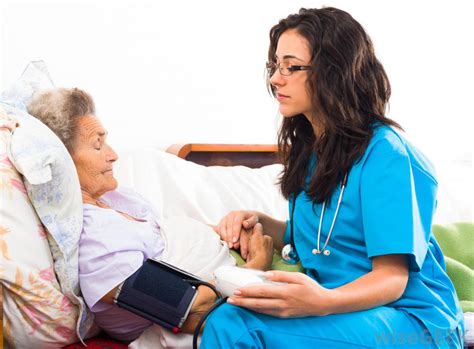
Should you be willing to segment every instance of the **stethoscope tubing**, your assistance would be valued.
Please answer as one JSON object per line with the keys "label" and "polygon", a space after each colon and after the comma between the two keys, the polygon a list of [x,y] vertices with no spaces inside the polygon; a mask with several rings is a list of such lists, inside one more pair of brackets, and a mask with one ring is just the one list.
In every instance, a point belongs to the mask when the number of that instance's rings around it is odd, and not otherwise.
{"label": "stethoscope tubing", "polygon": [[[341,183],[341,188],[337,203],[336,208],[332,222],[330,227],[329,232],[323,247],[320,250],[320,239],[324,214],[326,206],[326,202],[323,202],[318,228],[317,245],[317,255],[325,251],[332,235],[334,228],[338,215],[342,201],[343,196],[347,183],[347,174],[346,172]],[[290,253],[286,254],[282,254],[282,258],[287,262],[291,264],[295,264],[299,261],[299,257],[294,241],[294,213],[296,205],[296,200],[299,194],[293,195],[292,206],[290,221],[290,244],[289,249]]]}

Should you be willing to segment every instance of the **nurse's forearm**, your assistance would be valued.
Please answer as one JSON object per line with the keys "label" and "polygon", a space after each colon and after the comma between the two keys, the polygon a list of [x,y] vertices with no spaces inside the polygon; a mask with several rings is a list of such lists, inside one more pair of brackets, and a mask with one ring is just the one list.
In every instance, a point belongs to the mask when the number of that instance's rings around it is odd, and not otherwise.
{"label": "nurse's forearm", "polygon": [[350,283],[332,290],[329,309],[329,313],[341,313],[350,312],[368,309],[383,305],[395,301],[400,298],[404,291],[408,280],[408,267],[405,255],[387,255],[373,258],[373,270]]}
{"label": "nurse's forearm", "polygon": [[273,240],[274,248],[280,251],[283,247],[283,239],[286,228],[286,222],[275,219],[263,213],[259,212],[255,212],[258,217],[259,223],[261,223],[263,227],[264,234],[270,236]]}

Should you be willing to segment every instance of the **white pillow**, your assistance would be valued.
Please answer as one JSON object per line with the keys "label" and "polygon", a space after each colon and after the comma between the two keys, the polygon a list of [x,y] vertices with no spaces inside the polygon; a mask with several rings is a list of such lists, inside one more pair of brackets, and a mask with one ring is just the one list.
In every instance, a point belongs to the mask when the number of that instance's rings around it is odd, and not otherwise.
{"label": "white pillow", "polygon": [[120,157],[115,166],[115,173],[120,185],[131,187],[150,200],[157,209],[160,216],[165,217],[180,215],[188,216],[207,224],[217,224],[221,218],[231,210],[245,209],[257,210],[282,220],[287,219],[288,213],[287,203],[282,196],[276,183],[277,178],[282,169],[282,165],[271,165],[256,169],[240,166],[225,167],[217,166],[205,167],[182,159],[160,150],[147,148],[119,152]]}

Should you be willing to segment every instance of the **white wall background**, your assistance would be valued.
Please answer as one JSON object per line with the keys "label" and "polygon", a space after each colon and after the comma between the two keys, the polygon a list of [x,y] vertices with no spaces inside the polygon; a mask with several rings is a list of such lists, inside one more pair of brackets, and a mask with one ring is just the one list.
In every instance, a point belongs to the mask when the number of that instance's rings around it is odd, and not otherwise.
{"label": "white wall background", "polygon": [[472,109],[474,69],[472,4],[470,0],[436,1],[381,1],[373,0],[283,1],[279,0],[235,1],[77,0],[2,0],[0,22],[0,89],[4,88],[16,79],[30,60],[44,59],[57,86],[81,87],[94,95],[99,115],[109,130],[111,142],[118,147],[152,145],[161,147],[177,142],[273,143],[278,125],[277,103],[267,94],[263,73],[270,27],[280,19],[302,7],[335,6],[350,12],[366,29],[372,37],[378,56],[384,65],[391,81],[393,91],[389,116],[400,122],[407,132],[407,136],[434,161],[439,173],[441,185],[440,205],[451,219],[472,219],[473,173],[472,169],[473,147]]}

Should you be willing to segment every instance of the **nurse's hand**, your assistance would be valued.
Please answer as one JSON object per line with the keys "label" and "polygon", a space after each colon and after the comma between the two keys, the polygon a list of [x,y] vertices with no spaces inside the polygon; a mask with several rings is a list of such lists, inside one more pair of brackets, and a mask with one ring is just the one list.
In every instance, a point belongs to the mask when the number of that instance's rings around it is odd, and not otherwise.
{"label": "nurse's hand", "polygon": [[253,227],[259,222],[258,213],[254,211],[232,211],[222,218],[219,223],[214,229],[220,236],[222,240],[228,244],[229,248],[240,249],[240,253],[243,258],[247,260],[248,250],[248,243]]}
{"label": "nurse's hand", "polygon": [[332,291],[321,286],[314,280],[302,273],[275,271],[266,272],[267,279],[272,281],[288,283],[287,284],[275,285],[249,286],[236,290],[233,296],[228,298],[228,303],[244,307],[257,312],[283,318],[321,315],[329,315],[329,303],[331,305]]}

